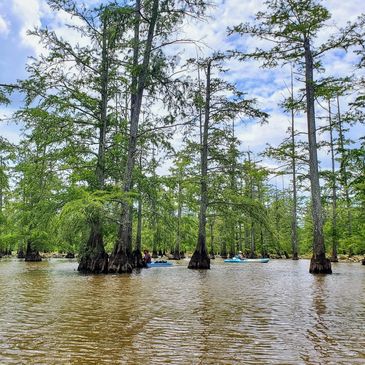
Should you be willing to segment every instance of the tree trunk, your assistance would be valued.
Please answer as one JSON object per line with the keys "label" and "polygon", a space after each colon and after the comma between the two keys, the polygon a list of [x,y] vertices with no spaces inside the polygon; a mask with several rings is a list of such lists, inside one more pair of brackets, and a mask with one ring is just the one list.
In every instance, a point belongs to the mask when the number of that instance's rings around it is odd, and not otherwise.
{"label": "tree trunk", "polygon": [[261,256],[265,258],[266,257],[268,257],[268,254],[267,249],[265,244],[264,233],[262,224],[260,224],[260,236],[261,252]]}
{"label": "tree trunk", "polygon": [[[152,46],[158,12],[159,0],[154,0],[153,3],[147,38],[143,58],[143,62],[140,68],[141,71],[135,83],[136,87],[132,92],[131,100],[132,100],[131,110],[130,131],[127,159],[124,176],[124,187],[123,191],[128,194],[132,187],[132,174],[135,162],[137,140],[139,121],[144,90],[148,74],[150,59],[152,50]],[[109,261],[109,271],[121,273],[126,272],[131,272],[133,265],[133,258],[131,254],[131,236],[130,231],[131,219],[129,205],[132,203],[123,203],[121,208],[120,223],[117,240]],[[136,0],[136,18],[134,38],[133,66],[136,70],[138,67],[139,43],[139,33],[140,1]]]}
{"label": "tree trunk", "polygon": [[181,197],[182,193],[181,188],[181,184],[179,180],[178,187],[178,203],[177,222],[176,241],[173,255],[173,259],[178,260],[182,259],[181,258],[180,254],[181,236],[181,226],[182,208]]}
{"label": "tree trunk", "polygon": [[[232,217],[230,217],[229,220],[230,220],[229,224],[230,240],[230,248],[229,257],[232,258],[235,256],[236,252],[236,248],[235,231],[235,227],[234,222]],[[232,209],[230,209],[231,214],[232,213]]]}
{"label": "tree trunk", "polygon": [[351,203],[348,182],[347,163],[347,159],[345,154],[344,143],[344,135],[342,125],[341,113],[340,108],[339,96],[337,94],[337,110],[338,122],[339,144],[339,148],[341,156],[340,161],[340,170],[341,182],[344,190],[346,203],[348,223],[348,232],[350,238],[352,235],[352,218]]}
{"label": "tree trunk", "polygon": [[330,137],[331,162],[331,174],[332,196],[332,251],[331,262],[338,262],[337,251],[338,244],[337,223],[337,195],[336,186],[335,163],[334,139],[333,136],[333,125],[331,111],[331,107],[330,100],[328,100],[329,125]]}
{"label": "tree trunk", "polygon": [[25,257],[25,261],[32,262],[38,262],[42,261],[42,259],[38,251],[38,250],[33,249],[30,239],[29,241],[28,239],[27,244],[26,253],[24,259]]}
{"label": "tree trunk", "polygon": [[117,242],[111,255],[109,261],[109,266],[108,271],[112,273],[128,273],[132,272],[133,266],[134,261],[132,253],[131,235],[130,226],[131,222],[130,211],[130,207],[128,203],[123,203],[122,206],[121,223],[119,227],[118,236]]}
{"label": "tree trunk", "polygon": [[304,40],[305,56],[306,102],[309,151],[309,163],[311,190],[312,211],[313,225],[313,255],[311,260],[309,272],[314,274],[321,273],[332,273],[330,260],[326,258],[323,231],[323,220],[322,213],[321,196],[319,178],[317,153],[316,130],[315,118],[314,99],[313,64],[313,58],[308,37]]}
{"label": "tree trunk", "polygon": [[158,258],[159,254],[158,251],[160,240],[160,236],[157,218],[156,206],[153,209],[153,223],[152,221],[153,229],[153,233],[152,252],[152,258]]}
{"label": "tree trunk", "polygon": [[[108,93],[109,73],[109,61],[107,33],[107,20],[104,18],[102,38],[101,75],[100,113],[99,132],[98,149],[97,162],[95,174],[96,174],[97,184],[96,188],[103,191],[105,182],[105,156],[106,142],[107,120]],[[90,231],[89,238],[86,244],[85,251],[80,253],[80,262],[77,270],[84,273],[106,273],[108,264],[108,256],[104,248],[102,232],[102,223],[99,217],[90,221]]]}
{"label": "tree trunk", "polygon": [[104,19],[102,42],[102,49],[101,72],[101,88],[100,111],[99,138],[98,143],[98,157],[96,170],[96,174],[98,182],[98,189],[102,190],[104,188],[105,180],[105,155],[106,143],[107,121],[108,92],[109,74],[109,69],[107,33],[107,23]]}
{"label": "tree trunk", "polygon": [[152,250],[152,258],[157,258],[162,255],[156,251],[161,248],[160,245],[160,231],[158,215],[157,206],[158,194],[158,190],[157,192],[158,187],[156,173],[155,145],[153,146],[152,153],[152,159],[151,163],[152,167],[152,174],[151,178],[152,180],[152,184],[155,190],[151,195],[151,201],[152,199],[151,205],[153,217],[152,218],[152,229],[153,233]]}
{"label": "tree trunk", "polygon": [[25,256],[24,252],[22,248],[20,248],[17,253],[17,258],[22,259],[26,258],[25,257]]}
{"label": "tree trunk", "polygon": [[[292,173],[293,195],[292,220],[291,238],[292,242],[292,260],[299,260],[298,254],[298,250],[297,215],[297,188],[296,173],[295,140],[295,124],[294,105],[291,108],[291,142],[292,144],[291,149],[292,157],[291,155],[292,161]],[[291,97],[293,103],[294,97],[293,73],[293,71],[291,74]]]}
{"label": "tree trunk", "polygon": [[102,227],[98,218],[95,218],[90,224],[91,228],[89,238],[87,242],[85,250],[80,255],[80,260],[78,268],[79,272],[87,274],[89,273],[96,274],[107,273],[108,269],[108,256],[104,249],[103,237],[102,232]]}
{"label": "tree trunk", "polygon": [[[135,248],[132,253],[133,262],[133,266],[136,267],[140,268],[145,267],[145,263],[143,262],[142,253],[142,202],[141,187],[139,183],[138,187],[139,193],[138,199],[137,216],[137,226],[136,241]],[[141,151],[139,158],[139,167],[140,173],[142,176],[142,153]],[[132,236],[132,231],[131,234]]]}
{"label": "tree trunk", "polygon": [[132,254],[133,260],[133,265],[134,267],[138,267],[140,268],[145,267],[142,256],[142,198],[140,194],[138,198],[137,219],[137,228],[136,241],[136,245],[135,249]]}
{"label": "tree trunk", "polygon": [[256,258],[256,253],[255,234],[254,223],[252,219],[251,218],[250,235],[250,247],[249,258]]}
{"label": "tree trunk", "polygon": [[[235,127],[234,120],[232,120],[232,138],[229,149],[229,153],[230,167],[229,172],[231,194],[237,194],[236,173],[236,167],[235,144]],[[231,216],[229,219],[230,239],[231,244],[230,247],[230,257],[233,258],[236,254],[237,250],[236,229],[236,222],[233,205],[229,209]]]}
{"label": "tree trunk", "polygon": [[[136,247],[132,254],[132,258],[133,266],[139,268],[146,267],[146,263],[144,263],[142,255],[142,200],[140,194],[138,202],[137,224]],[[138,67],[139,49],[139,44],[140,40],[139,36],[140,28],[140,9],[141,7],[140,0],[136,0],[136,4],[135,8],[136,12],[136,18],[134,28],[133,61],[133,67]],[[132,76],[131,89],[131,109],[132,112],[136,105],[137,92],[138,82],[138,76],[135,72]],[[142,150],[139,157],[139,168],[142,173]],[[141,195],[141,189],[139,186],[139,192]]]}
{"label": "tree trunk", "polygon": [[[254,221],[251,217],[250,219],[249,240],[249,250],[248,257],[251,258],[256,258],[256,253],[255,255],[256,250],[255,237]],[[254,197],[254,186],[253,177],[250,175],[248,179],[249,185],[249,196],[252,201]],[[250,169],[251,167],[251,155],[249,150],[248,152],[248,158]]]}
{"label": "tree trunk", "polygon": [[210,259],[208,255],[206,244],[206,214],[208,203],[208,189],[207,185],[208,169],[208,134],[210,115],[210,97],[211,89],[210,91],[211,75],[211,60],[209,60],[207,64],[206,89],[205,114],[204,117],[203,133],[201,147],[201,173],[200,196],[199,228],[197,246],[188,266],[189,269],[210,269]]}
{"label": "tree trunk", "polygon": [[214,218],[212,218],[212,220],[210,222],[210,259],[215,259],[214,248]]}
{"label": "tree trunk", "polygon": [[142,245],[142,200],[140,195],[138,199],[137,219],[137,225],[136,244],[136,249],[140,251],[141,251]]}
{"label": "tree trunk", "polygon": [[244,225],[244,248],[245,254],[247,254],[248,255],[250,251],[250,226],[248,222],[247,221]]}
{"label": "tree trunk", "polygon": [[242,224],[240,221],[238,224],[238,250],[242,252],[243,252],[242,234]]}
{"label": "tree trunk", "polygon": [[228,257],[227,254],[227,247],[226,242],[224,239],[223,242],[221,244],[221,254],[220,254],[222,258],[226,259]]}

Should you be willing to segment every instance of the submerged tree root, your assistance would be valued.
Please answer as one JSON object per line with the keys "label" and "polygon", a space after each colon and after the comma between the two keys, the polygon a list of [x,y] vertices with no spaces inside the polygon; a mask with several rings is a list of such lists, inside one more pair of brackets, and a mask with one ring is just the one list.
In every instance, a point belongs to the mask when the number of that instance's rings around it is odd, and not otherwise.
{"label": "submerged tree root", "polygon": [[197,251],[195,251],[189,263],[188,268],[191,269],[202,269],[207,270],[205,269],[210,269],[210,259],[207,253],[201,253]]}
{"label": "submerged tree root", "polygon": [[32,243],[29,239],[27,242],[26,248],[26,252],[24,257],[25,259],[25,261],[32,262],[38,262],[42,261],[42,259],[40,255],[38,250],[37,250],[32,247]]}
{"label": "submerged tree root", "polygon": [[137,268],[141,268],[146,267],[146,265],[143,260],[141,251],[138,249],[137,249],[133,251],[132,256],[132,263],[133,267]]}
{"label": "submerged tree root", "polygon": [[324,256],[316,257],[314,255],[311,259],[309,272],[312,274],[332,274],[331,263],[331,261]]}
{"label": "submerged tree root", "polygon": [[95,255],[91,254],[85,254],[81,256],[80,262],[78,267],[78,271],[82,273],[89,274],[106,274],[108,271],[108,254],[104,252]]}
{"label": "submerged tree root", "polygon": [[42,259],[38,251],[34,251],[28,252],[27,250],[27,252],[24,258],[25,258],[25,261],[30,262],[38,262],[42,261]]}
{"label": "submerged tree root", "polygon": [[119,252],[121,253],[116,253],[111,255],[109,261],[108,273],[131,273],[133,269],[134,265],[133,264],[134,261],[132,256]]}

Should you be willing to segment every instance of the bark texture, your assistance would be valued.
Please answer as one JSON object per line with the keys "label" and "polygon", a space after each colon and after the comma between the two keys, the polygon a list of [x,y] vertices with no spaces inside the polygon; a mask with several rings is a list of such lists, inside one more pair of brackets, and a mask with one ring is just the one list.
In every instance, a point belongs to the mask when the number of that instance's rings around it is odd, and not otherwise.
{"label": "bark texture", "polygon": [[34,262],[38,262],[42,261],[42,259],[38,251],[33,248],[31,243],[29,239],[27,242],[27,247],[25,257],[25,261]]}
{"label": "bark texture", "polygon": [[208,134],[210,114],[210,96],[211,92],[210,88],[211,78],[211,60],[209,60],[207,64],[206,92],[205,111],[201,149],[201,172],[200,195],[199,229],[197,246],[188,266],[189,269],[210,269],[210,259],[207,251],[206,242],[206,214],[208,203],[208,189],[207,185],[208,159]]}
{"label": "bark texture", "polygon": [[214,221],[213,219],[210,223],[210,253],[209,255],[210,259],[215,259],[214,246]]}
{"label": "bark texture", "polygon": [[228,257],[227,253],[227,249],[225,241],[221,244],[221,251],[220,256],[225,259]]}
{"label": "bark texture", "polygon": [[25,257],[25,255],[23,249],[19,249],[18,253],[17,254],[17,258],[22,259],[26,258]]}
{"label": "bark texture", "polygon": [[352,234],[352,217],[351,202],[349,188],[348,179],[347,162],[347,158],[345,152],[345,145],[344,137],[345,139],[344,132],[342,126],[342,122],[340,104],[339,97],[337,94],[337,112],[339,140],[340,164],[340,176],[341,184],[345,194],[346,203],[347,211],[347,217],[348,233],[351,238]]}
{"label": "bark texture", "polygon": [[321,199],[318,165],[315,118],[314,97],[314,90],[313,71],[314,67],[313,62],[313,57],[309,39],[305,38],[304,42],[305,56],[306,102],[309,151],[309,160],[311,191],[312,212],[313,224],[313,255],[310,266],[309,272],[314,274],[321,273],[331,273],[331,263],[325,256],[325,248],[323,230],[323,223]]}
{"label": "bark texture", "polygon": [[312,274],[332,274],[331,263],[331,261],[323,255],[321,256],[313,256],[311,259],[309,272]]}
{"label": "bark texture", "polygon": [[[108,40],[108,28],[107,19],[104,18],[102,28],[102,44],[100,70],[101,80],[101,85],[99,105],[100,110],[98,127],[99,131],[97,162],[95,172],[97,182],[95,188],[98,190],[103,190],[105,186],[105,163],[106,141],[106,137],[108,122],[107,110],[108,106],[109,74],[110,68],[109,60],[110,40]],[[107,272],[108,264],[108,256],[104,249],[102,227],[102,221],[98,218],[94,218],[89,221],[90,227],[90,234],[84,250],[81,254],[78,269],[81,273],[93,273],[98,274]]]}
{"label": "bark texture", "polygon": [[108,255],[105,251],[104,248],[102,231],[100,221],[97,219],[90,223],[91,228],[89,238],[87,242],[85,252],[80,253],[80,260],[78,268],[79,272],[87,274],[92,273],[96,274],[107,273],[108,269]]}
{"label": "bark texture", "polygon": [[134,266],[134,260],[132,252],[131,221],[131,210],[128,204],[124,202],[123,207],[124,212],[121,215],[122,222],[119,228],[118,237],[115,248],[109,259],[109,264],[108,271],[111,273],[131,273]]}
{"label": "bark texture", "polygon": [[[135,249],[132,253],[133,265],[134,267],[141,268],[146,266],[144,263],[142,256],[142,198],[140,194],[138,199],[137,218],[137,227],[136,242]],[[139,166],[142,173],[142,169],[141,156],[140,157],[140,166]],[[141,191],[141,189],[139,186],[139,190]]]}
{"label": "bark texture", "polygon": [[[134,68],[140,68],[141,72],[138,76],[133,76],[132,82],[131,103],[131,113],[128,148],[127,159],[124,174],[124,187],[123,191],[128,194],[132,188],[132,177],[133,169],[135,164],[139,122],[143,97],[144,92],[148,76],[153,40],[158,16],[159,0],[153,0],[151,14],[149,21],[148,33],[144,51],[142,65],[138,64],[139,54],[139,35],[140,11],[140,0],[136,1],[136,13],[137,15],[135,24],[134,35],[133,64]],[[131,272],[133,268],[132,242],[131,231],[132,219],[130,207],[133,206],[127,203],[122,204],[120,221],[121,223],[119,227],[118,236],[114,249],[109,261],[109,272],[116,273]]]}
{"label": "bark texture", "polygon": [[143,260],[141,251],[139,249],[135,249],[132,253],[133,265],[133,267],[140,268],[147,266],[145,265]]}
{"label": "bark texture", "polygon": [[189,263],[188,268],[191,269],[202,269],[207,270],[205,269],[210,269],[210,259],[208,255],[206,250],[201,251],[195,250],[195,251]]}
{"label": "bark texture", "polygon": [[121,251],[121,252],[114,253],[110,260],[109,267],[108,271],[111,273],[131,273],[134,267],[134,259],[132,255],[133,254],[126,253]]}
{"label": "bark texture", "polygon": [[[295,139],[295,121],[294,108],[292,105],[291,110],[291,155],[292,173],[293,195],[292,220],[291,224],[292,224],[291,234],[292,248],[292,260],[299,260],[298,253],[298,244],[297,221],[297,187],[296,166],[296,162]],[[294,101],[294,91],[293,72],[291,72],[291,97]]]}
{"label": "bark texture", "polygon": [[330,139],[331,161],[331,169],[332,177],[331,175],[332,193],[332,251],[331,262],[338,262],[338,257],[337,252],[338,244],[337,221],[337,191],[336,187],[337,183],[335,167],[335,150],[333,132],[333,128],[334,128],[332,120],[331,105],[330,100],[328,100],[329,125],[330,133]]}

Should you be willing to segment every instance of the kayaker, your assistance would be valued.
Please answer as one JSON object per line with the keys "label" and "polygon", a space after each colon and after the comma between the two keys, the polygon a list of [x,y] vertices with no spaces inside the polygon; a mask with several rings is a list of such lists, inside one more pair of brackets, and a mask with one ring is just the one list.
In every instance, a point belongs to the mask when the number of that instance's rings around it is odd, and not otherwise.
{"label": "kayaker", "polygon": [[144,254],[143,261],[146,263],[151,263],[151,255],[150,255],[148,250],[144,250]]}
{"label": "kayaker", "polygon": [[244,257],[242,253],[242,251],[238,251],[237,259],[238,257],[240,260],[244,259]]}

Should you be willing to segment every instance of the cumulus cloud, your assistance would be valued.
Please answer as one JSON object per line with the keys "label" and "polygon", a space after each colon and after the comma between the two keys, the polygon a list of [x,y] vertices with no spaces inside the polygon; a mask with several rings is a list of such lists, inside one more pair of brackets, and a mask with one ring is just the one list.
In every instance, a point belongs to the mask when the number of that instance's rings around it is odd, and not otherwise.
{"label": "cumulus cloud", "polygon": [[[63,11],[52,11],[48,5],[46,0],[12,0],[12,13],[17,18],[20,23],[19,36],[22,45],[32,50],[34,55],[38,56],[47,52],[39,42],[39,38],[28,34],[29,31],[39,27],[46,26],[57,33],[62,38],[73,43],[82,41],[82,38],[66,25],[79,25],[80,21],[76,18],[72,18],[69,14]],[[96,3],[98,1],[91,1],[87,2],[90,6]]]}
{"label": "cumulus cloud", "polygon": [[5,18],[0,15],[0,35],[7,35],[9,32],[9,25],[7,21],[6,22]]}
{"label": "cumulus cloud", "polygon": [[11,4],[12,11],[14,15],[20,23],[19,37],[22,45],[26,47],[30,48],[34,50],[35,54],[40,54],[42,51],[42,47],[38,44],[38,40],[34,37],[28,35],[27,33],[28,31],[41,26],[41,18],[46,15],[49,10],[47,5],[44,0],[29,0],[25,1],[21,0],[12,0]]}

